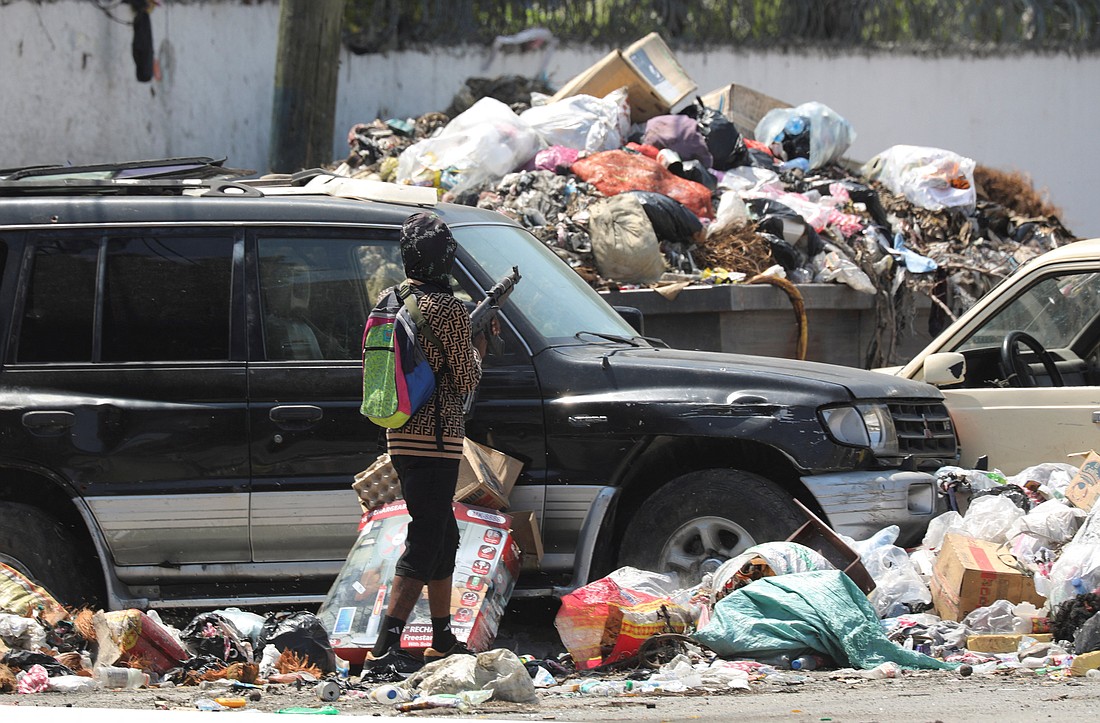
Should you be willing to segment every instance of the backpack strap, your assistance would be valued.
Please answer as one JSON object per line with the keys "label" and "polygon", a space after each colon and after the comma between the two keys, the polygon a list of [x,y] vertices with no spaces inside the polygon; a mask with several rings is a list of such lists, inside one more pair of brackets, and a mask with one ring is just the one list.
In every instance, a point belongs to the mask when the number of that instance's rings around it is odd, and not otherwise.
{"label": "backpack strap", "polygon": [[[440,373],[443,377],[442,382],[447,382],[446,373],[449,368],[447,357],[442,344],[438,337],[426,322],[426,320],[420,310],[416,298],[417,294],[413,289],[411,284],[406,280],[397,287],[397,295],[402,301],[417,329],[418,333],[422,335],[432,343],[440,355],[442,362]],[[441,403],[438,398],[435,403],[435,424],[437,449],[441,452],[444,448]],[[437,392],[439,387],[439,380],[437,376]]]}

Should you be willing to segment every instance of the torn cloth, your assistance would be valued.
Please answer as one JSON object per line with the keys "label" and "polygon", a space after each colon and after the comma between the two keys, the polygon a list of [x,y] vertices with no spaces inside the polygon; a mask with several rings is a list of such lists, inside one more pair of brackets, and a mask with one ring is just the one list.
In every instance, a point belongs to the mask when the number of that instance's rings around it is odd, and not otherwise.
{"label": "torn cloth", "polygon": [[905,668],[939,668],[952,669],[956,666],[904,648],[887,638],[873,609],[865,596],[844,572],[829,570],[784,575],[759,579],[725,597],[715,605],[710,623],[692,636],[724,657],[762,657],[792,652],[802,653],[808,650],[830,656],[840,665],[869,669],[890,660]]}

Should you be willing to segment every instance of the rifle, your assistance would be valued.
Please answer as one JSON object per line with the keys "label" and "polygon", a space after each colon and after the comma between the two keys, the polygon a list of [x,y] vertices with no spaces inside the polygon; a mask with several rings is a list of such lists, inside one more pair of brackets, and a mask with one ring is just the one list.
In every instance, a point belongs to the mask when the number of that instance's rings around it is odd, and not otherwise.
{"label": "rifle", "polygon": [[[499,306],[506,300],[520,280],[521,276],[518,270],[518,266],[513,266],[511,273],[504,276],[486,293],[486,297],[476,305],[470,315],[471,329],[471,338],[475,338],[479,333],[485,333],[491,345],[495,338],[489,331],[492,320],[499,311]],[[492,351],[499,352],[495,347]]]}
{"label": "rifle", "polygon": [[[499,311],[499,307],[510,295],[521,278],[517,265],[513,266],[511,273],[504,276],[486,293],[486,297],[474,307],[470,314],[471,330],[471,340],[481,333],[485,333],[490,350],[494,353],[500,353],[504,346],[499,338],[490,333],[491,323]],[[464,415],[469,416],[472,410],[476,395],[476,389],[465,396],[463,408]]]}

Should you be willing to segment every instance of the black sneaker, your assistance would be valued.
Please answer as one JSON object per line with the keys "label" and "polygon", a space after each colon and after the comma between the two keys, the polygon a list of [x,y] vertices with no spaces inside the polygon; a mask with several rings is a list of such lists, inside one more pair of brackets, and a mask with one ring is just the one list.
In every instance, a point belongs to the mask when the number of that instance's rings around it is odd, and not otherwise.
{"label": "black sneaker", "polygon": [[363,663],[364,674],[368,672],[374,675],[386,673],[391,671],[402,678],[406,678],[421,669],[425,662],[400,648],[393,648],[379,657],[374,657],[372,653],[368,653]]}
{"label": "black sneaker", "polygon": [[470,655],[474,653],[463,643],[456,640],[454,644],[445,650],[438,650],[433,647],[429,647],[424,653],[424,662],[426,663],[452,656],[461,654]]}

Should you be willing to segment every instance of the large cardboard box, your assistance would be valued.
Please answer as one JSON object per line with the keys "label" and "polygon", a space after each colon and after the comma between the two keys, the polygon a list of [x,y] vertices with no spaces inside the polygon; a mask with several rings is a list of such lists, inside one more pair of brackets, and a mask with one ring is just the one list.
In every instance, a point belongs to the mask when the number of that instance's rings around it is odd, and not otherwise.
{"label": "large cardboard box", "polygon": [[639,123],[659,115],[668,114],[672,108],[695,91],[697,87],[673,55],[658,33],[651,33],[625,49],[613,51],[598,62],[569,81],[552,97],[554,101],[581,94],[602,97],[622,87],[627,87],[632,122]]}
{"label": "large cardboard box", "polygon": [[792,107],[789,104],[745,86],[731,84],[712,91],[702,97],[705,105],[720,112],[735,125],[737,129],[745,138],[757,140],[754,135],[755,129],[760,120],[772,109]]}
{"label": "large cardboard box", "polygon": [[1064,495],[1075,506],[1086,511],[1090,511],[1100,495],[1100,454],[1091,450],[1087,457],[1072,480]]}
{"label": "large cardboard box", "polygon": [[933,601],[941,619],[960,621],[976,608],[987,606],[1000,599],[1016,603],[1028,601],[1041,608],[1047,600],[1036,592],[1033,581],[1014,566],[1016,559],[1000,545],[949,532],[945,537],[934,568],[930,587]]}
{"label": "large cardboard box", "polygon": [[536,514],[534,511],[508,511],[512,521],[512,534],[523,555],[521,571],[537,571],[541,568],[541,564],[544,554],[543,544]]}
{"label": "large cardboard box", "polygon": [[503,453],[472,441],[467,438],[464,442],[463,459],[460,466],[454,499],[471,505],[500,510],[507,508],[510,493],[523,466],[522,462]]}
{"label": "large cardboard box", "polygon": [[[403,499],[366,512],[361,523],[360,534],[318,613],[337,655],[352,663],[361,663],[376,640],[387,606],[397,561],[403,551],[410,517]],[[520,570],[521,554],[509,531],[512,523],[509,516],[493,510],[456,503],[452,504],[461,535],[452,582],[452,625],[455,635],[473,651],[484,651],[491,647]],[[432,635],[429,606],[425,592],[413,611],[402,635],[401,646],[413,650],[430,648]]]}

